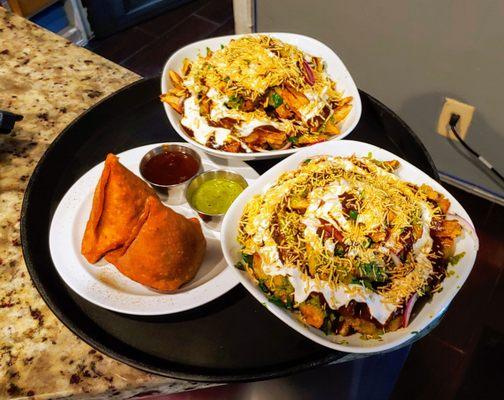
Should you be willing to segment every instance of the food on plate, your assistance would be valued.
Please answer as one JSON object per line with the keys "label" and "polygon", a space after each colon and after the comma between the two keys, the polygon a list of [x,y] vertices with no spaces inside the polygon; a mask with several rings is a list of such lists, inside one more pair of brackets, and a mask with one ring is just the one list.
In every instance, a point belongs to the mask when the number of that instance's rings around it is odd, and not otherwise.
{"label": "food on plate", "polygon": [[244,189],[243,185],[235,181],[224,178],[215,178],[203,182],[194,192],[191,203],[195,208],[203,213],[213,215],[224,214],[236,198]]}
{"label": "food on plate", "polygon": [[190,154],[186,152],[176,151],[163,151],[149,158],[142,167],[142,174],[145,179],[152,183],[165,186],[178,184],[187,181],[197,173],[200,166],[197,160]]}
{"label": "food on plate", "polygon": [[296,170],[285,172],[261,194],[255,196],[246,204],[239,222],[238,241],[241,247],[242,259],[236,266],[246,271],[271,302],[291,310],[301,321],[328,334],[348,335],[359,332],[366,338],[375,338],[384,332],[393,331],[408,325],[416,299],[440,290],[449,265],[465,255],[455,254],[456,242],[465,230],[473,234],[472,227],[461,218],[450,213],[450,201],[428,185],[416,185],[403,180],[395,173],[400,164],[397,160],[381,161],[372,158],[371,154],[367,157],[317,156],[304,160]]}
{"label": "food on plate", "polygon": [[198,219],[188,219],[163,205],[152,189],[143,181],[122,165],[114,154],[109,154],[106,159],[104,168],[94,194],[93,205],[83,238],[81,252],[91,264],[104,257],[109,262],[115,265],[119,271],[133,280],[157,290],[174,290],[193,278],[201,265],[205,253],[206,243]]}
{"label": "food on plate", "polygon": [[146,199],[150,196],[155,195],[154,191],[142,180],[122,165],[114,154],[108,154],[103,171],[94,193],[92,208],[81,245],[81,252],[90,263],[95,263],[109,252],[116,249],[124,244],[129,236],[131,227],[135,226],[143,210]]}
{"label": "food on plate", "polygon": [[185,59],[180,72],[170,70],[168,75],[174,87],[161,96],[161,100],[167,103],[182,116],[181,125],[195,141],[208,147],[234,153],[245,152],[260,152],[306,146],[331,139],[340,133],[339,123],[344,120],[351,110],[352,97],[346,97],[337,90],[336,83],[327,74],[324,60],[303,52],[295,46],[266,35],[252,35],[232,40],[226,45],[214,51],[207,49],[206,54],[201,54],[194,60]]}
{"label": "food on plate", "polygon": [[154,289],[162,291],[172,291],[194,278],[202,262],[205,253],[206,243],[199,221],[194,218],[188,219],[165,206],[156,198],[150,197],[146,200],[143,212],[136,225],[130,227],[131,233],[125,245],[117,250],[106,255],[106,260],[114,264],[119,271],[131,279]]}

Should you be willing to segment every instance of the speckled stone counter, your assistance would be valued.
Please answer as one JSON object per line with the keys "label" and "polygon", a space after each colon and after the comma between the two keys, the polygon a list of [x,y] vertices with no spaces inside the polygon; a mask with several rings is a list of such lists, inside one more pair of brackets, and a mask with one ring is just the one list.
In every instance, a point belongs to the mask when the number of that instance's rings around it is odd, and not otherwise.
{"label": "speckled stone counter", "polygon": [[29,177],[37,162],[51,141],[76,117],[105,96],[141,77],[119,66],[40,28],[26,20],[8,13],[0,6],[0,109],[23,114],[25,119],[18,123],[10,136],[0,135],[0,398],[54,398],[69,396],[106,398],[110,396],[125,398],[142,393],[170,393],[195,388],[194,383],[163,378],[145,373],[113,360],[89,347],[60,323],[47,307],[32,284],[23,260],[20,242],[19,221],[23,194]]}

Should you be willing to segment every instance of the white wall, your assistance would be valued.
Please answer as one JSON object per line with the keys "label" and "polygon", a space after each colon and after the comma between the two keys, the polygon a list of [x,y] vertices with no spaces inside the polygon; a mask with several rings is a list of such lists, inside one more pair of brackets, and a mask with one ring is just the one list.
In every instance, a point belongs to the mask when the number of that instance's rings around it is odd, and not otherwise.
{"label": "white wall", "polygon": [[366,0],[256,0],[256,22],[258,31],[283,31],[300,33],[315,37],[327,44],[337,52],[350,70],[358,86],[378,98],[399,114],[420,137],[433,157],[438,169],[485,187],[504,196],[504,190],[471,162],[463,157],[447,140],[434,132],[444,96],[452,97],[474,105],[477,109],[467,138],[468,142],[500,170],[504,170],[504,0],[461,0],[457,1],[439,0],[384,0],[378,1]]}

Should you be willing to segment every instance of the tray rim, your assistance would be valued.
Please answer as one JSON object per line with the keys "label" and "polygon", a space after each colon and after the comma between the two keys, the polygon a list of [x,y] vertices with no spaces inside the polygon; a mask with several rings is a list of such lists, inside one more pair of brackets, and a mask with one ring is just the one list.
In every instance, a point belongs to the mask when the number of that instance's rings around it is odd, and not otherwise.
{"label": "tray rim", "polygon": [[[212,369],[210,373],[200,373],[186,372],[182,369],[168,371],[162,368],[152,366],[142,361],[138,361],[127,355],[120,353],[97,341],[72,322],[59,307],[50,298],[36,271],[35,261],[28,246],[28,228],[26,219],[27,211],[31,201],[30,194],[37,178],[46,159],[50,157],[55,148],[65,134],[75,126],[83,118],[97,108],[114,97],[139,85],[147,85],[160,80],[160,75],[149,78],[143,78],[129,84],[105,97],[79,115],[56,136],[37,163],[31,175],[23,196],[20,220],[20,232],[23,257],[30,277],[35,287],[48,307],[55,315],[62,324],[86,343],[109,357],[146,372],[170,378],[206,383],[247,382],[286,376],[312,368],[329,364],[340,359],[342,354],[350,354],[329,350],[327,355],[313,359],[307,359],[296,365],[283,367],[277,365],[275,370],[268,369],[260,372],[257,368],[238,374],[229,373],[224,370],[222,374],[216,369]],[[432,170],[427,173],[439,182],[439,176],[433,160],[423,144],[418,137],[404,121],[394,112],[374,97],[359,89],[359,92],[380,108],[391,115],[409,134],[422,152]],[[379,353],[370,353],[371,356]],[[71,291],[64,282],[62,283]]]}

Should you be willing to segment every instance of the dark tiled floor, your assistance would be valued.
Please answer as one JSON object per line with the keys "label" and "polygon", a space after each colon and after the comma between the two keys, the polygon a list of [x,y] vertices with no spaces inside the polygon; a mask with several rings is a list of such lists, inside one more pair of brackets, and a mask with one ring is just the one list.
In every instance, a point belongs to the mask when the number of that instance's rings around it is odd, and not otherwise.
{"label": "dark tiled floor", "polygon": [[[392,399],[421,399],[482,398],[493,393],[501,394],[504,381],[502,358],[504,350],[504,321],[502,310],[504,303],[504,208],[451,186],[445,185],[467,210],[475,223],[480,241],[480,249],[475,266],[468,280],[448,310],[442,322],[431,334],[418,342],[413,346],[395,388]],[[231,34],[234,30],[231,0],[197,0],[105,39],[89,43],[90,49],[144,76],[153,76],[159,74],[165,61],[172,52],[191,42],[208,37]],[[485,391],[480,391],[483,383]]]}
{"label": "dark tiled floor", "polygon": [[91,41],[87,47],[91,50],[115,62],[120,64],[141,75],[147,77],[159,75],[165,62],[172,52],[189,43],[209,37],[228,35],[234,33],[234,28],[232,0],[197,0],[187,4],[104,39]]}

